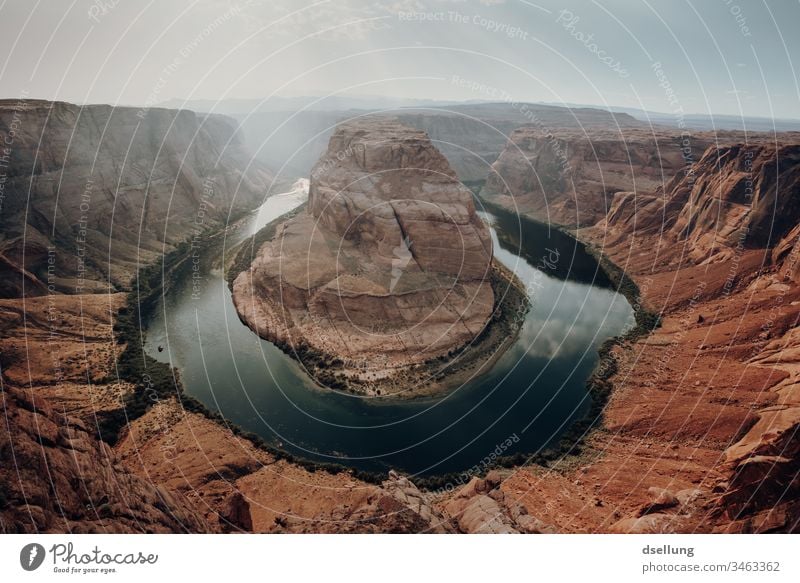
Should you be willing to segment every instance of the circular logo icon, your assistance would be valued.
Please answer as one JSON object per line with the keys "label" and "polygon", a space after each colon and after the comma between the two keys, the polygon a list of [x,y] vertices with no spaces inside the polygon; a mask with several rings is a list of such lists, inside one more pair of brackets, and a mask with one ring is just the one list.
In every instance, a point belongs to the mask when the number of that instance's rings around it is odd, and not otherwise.
{"label": "circular logo icon", "polygon": [[23,547],[20,553],[20,563],[23,569],[27,571],[33,571],[40,567],[45,558],[45,550],[43,546],[37,543],[30,543]]}

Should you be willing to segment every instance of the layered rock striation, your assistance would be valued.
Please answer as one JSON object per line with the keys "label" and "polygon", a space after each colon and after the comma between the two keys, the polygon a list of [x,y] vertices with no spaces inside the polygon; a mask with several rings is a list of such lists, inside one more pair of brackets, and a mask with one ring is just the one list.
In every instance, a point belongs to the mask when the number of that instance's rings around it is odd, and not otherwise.
{"label": "layered rock striation", "polygon": [[616,194],[625,191],[651,191],[697,160],[711,142],[708,136],[683,137],[675,132],[646,130],[639,128],[612,129],[589,128],[551,132],[535,126],[518,128],[511,135],[505,149],[493,165],[481,194],[485,198],[522,211],[540,220],[571,226],[590,226],[605,216]]}
{"label": "layered rock striation", "polygon": [[327,369],[342,364],[340,371],[348,380],[368,382],[394,378],[404,370],[447,354],[477,339],[491,318],[495,300],[492,284],[492,250],[489,230],[477,214],[470,192],[459,182],[443,155],[434,147],[426,134],[389,119],[371,118],[340,125],[330,139],[328,150],[312,170],[308,208],[277,226],[275,236],[258,249],[250,267],[233,281],[233,295],[239,315],[258,334],[302,355],[325,360]]}
{"label": "layered rock striation", "polygon": [[737,250],[773,249],[774,260],[779,261],[791,250],[797,237],[797,226],[800,210],[798,195],[800,188],[800,146],[794,145],[735,145],[709,148],[689,172],[682,173],[654,192],[620,193],[606,218],[599,226],[605,228],[613,241],[635,231],[639,234],[657,234],[669,241],[679,243],[684,253],[695,263],[714,262],[733,257]]}
{"label": "layered rock striation", "polygon": [[[800,214],[800,149],[795,143],[741,144],[709,148],[689,172],[679,175],[657,192],[619,195],[606,219],[582,233],[633,276],[650,308],[662,313],[663,327],[624,352],[607,423],[621,438],[647,434],[652,446],[677,450],[693,443],[697,449],[688,463],[668,480],[662,475],[654,486],[700,489],[700,496],[694,507],[708,517],[708,523],[696,522],[686,513],[667,508],[617,525],[619,531],[712,529],[729,532],[796,531],[800,526],[800,490],[796,479],[800,464],[800,374],[797,326],[800,321],[800,292],[796,284]],[[667,464],[651,464],[655,473]]]}
{"label": "layered rock striation", "polygon": [[0,100],[0,140],[9,147],[3,157],[2,198],[0,256],[0,292],[5,296],[42,295],[48,290],[75,293],[125,289],[140,266],[151,263],[176,246],[254,208],[263,201],[272,179],[271,173],[245,151],[234,121],[219,115],[202,116],[186,110],[148,109],[100,105],[78,106],[68,103],[33,100]]}

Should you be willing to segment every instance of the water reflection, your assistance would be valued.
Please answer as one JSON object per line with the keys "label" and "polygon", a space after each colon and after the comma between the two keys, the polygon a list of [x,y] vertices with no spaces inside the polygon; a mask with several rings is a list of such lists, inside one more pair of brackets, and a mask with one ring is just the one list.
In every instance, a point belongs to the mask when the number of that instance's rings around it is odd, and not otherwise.
{"label": "water reflection", "polygon": [[[483,214],[491,224],[496,257],[515,271],[529,289],[532,305],[517,340],[488,373],[452,391],[446,397],[420,402],[390,402],[341,394],[317,388],[294,361],[240,323],[221,272],[207,267],[201,292],[193,298],[190,281],[180,282],[170,291],[147,332],[147,350],[153,357],[179,367],[186,391],[237,424],[302,457],[347,464],[361,469],[381,471],[391,467],[417,474],[456,472],[470,467],[515,435],[504,454],[535,451],[555,441],[572,422],[586,415],[591,401],[584,384],[597,359],[597,347],[608,337],[621,333],[632,312],[626,300],[611,290],[593,258],[572,238],[532,222],[497,214]],[[226,248],[255,233],[260,227],[303,202],[307,192],[307,181],[285,195],[270,198],[254,218],[227,239]],[[555,252],[559,259],[539,269],[541,256]]]}

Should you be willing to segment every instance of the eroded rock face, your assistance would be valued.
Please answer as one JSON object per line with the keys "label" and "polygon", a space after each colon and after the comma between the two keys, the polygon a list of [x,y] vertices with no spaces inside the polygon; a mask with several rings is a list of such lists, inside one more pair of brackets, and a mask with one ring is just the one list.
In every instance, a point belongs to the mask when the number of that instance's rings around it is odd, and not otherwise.
{"label": "eroded rock face", "polygon": [[690,240],[697,249],[693,257],[700,259],[713,255],[716,247],[734,248],[739,244],[746,248],[770,248],[776,245],[797,225],[800,218],[800,146],[748,145],[736,145],[722,148],[710,148],[697,165],[696,172],[698,179],[692,182],[692,176],[686,177],[678,187],[691,188],[690,195],[672,230],[675,235]]}
{"label": "eroded rock face", "polygon": [[565,130],[549,133],[537,127],[522,127],[512,134],[504,151],[493,165],[481,195],[490,200],[495,200],[506,206],[518,208],[536,218],[565,225],[590,226],[605,216],[617,192],[629,191],[650,191],[667,181],[701,155],[710,142],[707,136],[696,136],[689,140],[676,133],[646,131],[641,129],[600,130],[596,129]]}
{"label": "eroded rock face", "polygon": [[[666,240],[674,242],[693,263],[716,262],[731,258],[739,251],[758,249],[772,249],[773,262],[779,263],[791,255],[797,240],[797,225],[800,218],[800,145],[739,144],[731,146],[710,147],[690,171],[680,173],[662,188],[653,192],[621,193],[616,196],[608,217],[597,226],[606,230],[613,242],[633,232],[649,235],[661,234]],[[791,278],[797,269],[793,263]]]}
{"label": "eroded rock face", "polygon": [[426,134],[388,120],[369,120],[362,122],[351,122],[340,127],[331,138],[327,152],[313,168],[308,210],[320,224],[341,239],[358,243],[364,251],[377,253],[380,259],[393,260],[405,242],[414,263],[424,271],[468,279],[480,279],[486,276],[491,262],[491,245],[487,228],[476,214],[470,194],[457,180],[446,159],[431,143]]}
{"label": "eroded rock face", "polygon": [[230,217],[255,208],[264,198],[273,176],[244,150],[233,120],[217,115],[202,116],[186,110],[142,109],[96,105],[82,107],[66,103],[31,100],[0,100],[0,139],[8,146],[8,175],[3,184],[1,224],[4,235],[0,247],[0,294],[6,297],[20,296],[24,285],[26,296],[47,293],[47,284],[64,293],[85,293],[126,288],[140,266],[154,261],[177,244],[226,223]]}
{"label": "eroded rock face", "polygon": [[[616,388],[606,423],[614,430],[613,399],[624,401],[625,421],[617,424],[647,429],[650,437],[661,431],[673,438],[691,427],[695,441],[715,454],[703,462],[705,477],[692,479],[692,487],[711,492],[694,502],[713,520],[708,524],[669,526],[674,530],[711,528],[720,532],[794,532],[800,524],[797,477],[800,460],[800,390],[800,334],[796,331],[800,315],[800,289],[796,286],[800,213],[797,207],[800,162],[795,137],[786,135],[781,143],[710,147],[689,172],[675,177],[662,191],[619,195],[607,219],[583,233],[637,279],[647,304],[662,312],[662,327],[636,344],[636,365],[624,373],[627,380],[624,396]],[[616,527],[622,530],[645,530],[676,511],[669,496],[650,498],[632,518]],[[630,414],[640,390],[649,396],[638,421]],[[660,387],[654,390],[646,382],[661,366]]]}
{"label": "eroded rock face", "polygon": [[5,427],[0,433],[0,494],[0,533],[28,533],[201,532],[211,531],[210,526],[184,497],[131,472],[122,466],[118,457],[108,445],[97,440],[81,420],[59,413],[39,391],[19,389],[6,386],[2,392]]}
{"label": "eroded rock face", "polygon": [[312,171],[308,209],[277,227],[275,237],[260,248],[249,269],[238,276],[233,284],[234,301],[243,320],[261,336],[299,350],[307,349],[345,363],[345,374],[365,380],[390,377],[406,367],[443,355],[477,338],[493,312],[494,294],[489,280],[492,267],[492,249],[488,228],[477,215],[470,193],[456,178],[444,157],[433,146],[425,133],[387,119],[371,118],[341,125],[331,138],[328,150]]}

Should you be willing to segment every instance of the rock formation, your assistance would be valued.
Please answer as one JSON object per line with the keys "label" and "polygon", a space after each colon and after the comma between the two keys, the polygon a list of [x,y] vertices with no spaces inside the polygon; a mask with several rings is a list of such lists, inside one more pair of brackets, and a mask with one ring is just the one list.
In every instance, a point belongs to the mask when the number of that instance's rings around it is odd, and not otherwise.
{"label": "rock formation", "polygon": [[341,372],[349,379],[363,382],[395,378],[404,370],[456,350],[474,340],[483,331],[494,309],[492,282],[492,251],[488,228],[477,215],[470,193],[456,178],[449,165],[423,132],[380,117],[341,125],[331,138],[328,150],[312,171],[308,209],[278,226],[274,238],[260,247],[249,269],[241,273],[233,283],[234,301],[241,317],[258,334],[301,354],[309,352],[331,364],[345,362]]}
{"label": "rock formation", "polygon": [[257,206],[265,198],[272,175],[244,151],[233,120],[213,115],[202,117],[188,110],[142,109],[97,105],[81,107],[67,103],[30,100],[0,100],[0,138],[9,148],[2,165],[8,169],[3,177],[0,222],[4,236],[0,246],[0,290],[4,296],[19,296],[24,284],[27,295],[41,295],[51,285],[53,290],[77,294],[126,288],[139,266],[151,263],[181,243]]}
{"label": "rock formation", "polygon": [[[0,364],[3,376],[0,408],[6,421],[0,433],[0,532],[216,532],[217,517],[204,518],[204,510],[171,483],[161,482],[126,459],[129,451],[145,445],[143,439],[130,445],[134,436],[128,430],[116,448],[98,439],[98,425],[104,414],[122,407],[126,397],[141,388],[128,381],[117,378],[115,363],[123,347],[116,343],[112,330],[117,311],[125,304],[125,293],[80,295],[54,294],[46,296],[0,300]],[[157,433],[170,425],[157,406],[141,420]],[[162,447],[157,453],[163,469],[166,454],[175,450]],[[217,435],[218,443],[226,443]]]}
{"label": "rock formation", "polygon": [[[697,441],[698,449],[692,460],[707,466],[705,478],[679,486],[701,488],[704,511],[716,517],[716,530],[756,532],[796,530],[800,524],[800,493],[796,478],[800,465],[800,405],[798,398],[797,325],[800,320],[800,291],[795,284],[800,192],[800,147],[778,143],[710,147],[688,173],[675,177],[662,191],[619,195],[607,219],[583,233],[638,280],[647,304],[664,314],[663,327],[634,346],[634,368],[625,370],[626,386],[615,391],[615,398],[626,410],[620,430],[669,432],[674,422],[673,444],[684,445],[683,434]],[[672,529],[704,528],[685,516]],[[649,406],[638,417],[629,414],[641,397]],[[619,528],[643,528],[640,518]],[[672,520],[669,510],[660,520]]]}
{"label": "rock formation", "polygon": [[[780,136],[787,145],[749,144],[709,148],[693,167],[652,181],[651,191],[628,187],[614,195],[608,217],[579,233],[636,279],[645,306],[662,314],[662,326],[644,337],[613,347],[613,391],[604,412],[605,431],[593,433],[582,446],[583,454],[541,466],[532,465],[476,476],[456,491],[427,492],[393,472],[381,484],[368,484],[347,471],[313,471],[260,448],[207,415],[185,409],[176,396],[162,398],[126,427],[113,447],[97,439],[96,423],[104,411],[113,410],[139,387],[113,376],[120,349],[111,330],[126,294],[53,295],[0,300],[0,407],[6,421],[0,431],[0,532],[599,532],[795,532],[800,530],[800,446],[800,323],[798,175],[798,137]],[[400,145],[379,147],[370,155],[357,144],[382,143],[380,132],[358,127],[347,130],[319,164],[309,212],[277,228],[278,238],[262,246],[249,276],[256,285],[255,266],[293,257],[304,238],[309,265],[283,283],[258,272],[262,282],[287,294],[323,294],[314,300],[337,318],[348,312],[351,291],[366,288],[372,309],[401,308],[400,297],[408,293],[414,309],[441,280],[486,289],[478,274],[491,260],[480,253],[463,261],[465,276],[452,273],[458,247],[435,245],[425,209],[393,204],[393,192],[407,184],[429,198],[445,191],[441,204],[459,207],[462,222],[434,226],[464,235],[477,250],[486,238],[444,164],[421,133],[404,128]],[[55,196],[81,202],[85,159],[63,159],[65,133],[46,134],[50,156],[36,157],[38,145],[6,104],[0,115],[5,133],[15,132],[14,161],[3,185],[4,282],[25,277],[28,291],[47,285],[34,246],[65,245],[61,208],[54,223]],[[133,164],[121,166],[127,144],[103,140],[102,167],[95,187],[132,221],[113,230],[134,246],[140,216],[165,219],[169,177],[181,165],[167,164],[167,182],[149,183],[153,198],[143,196],[147,183]],[[98,145],[100,133],[76,120],[79,107],[31,102],[26,128],[49,127],[78,127]],[[197,208],[188,206],[170,221],[164,247],[163,223],[144,227],[148,258],[155,258],[177,241]],[[131,247],[113,244],[111,265],[95,264],[90,279],[125,282],[134,265]],[[214,163],[201,154],[190,156],[176,185],[184,204],[202,197],[192,176],[205,176]],[[149,111],[191,131],[201,124],[184,113]],[[57,271],[63,291],[74,291],[75,270],[62,262]],[[136,154],[152,168],[161,139],[156,137]],[[33,191],[28,225],[17,222],[27,194],[26,175]],[[222,221],[236,189],[225,189],[225,203],[211,212]],[[410,173],[409,160],[434,176],[432,184]],[[312,267],[325,277],[292,289]],[[22,228],[30,233],[24,265],[20,249]],[[98,211],[91,228],[110,234],[98,226],[111,219]],[[234,163],[222,174],[237,182],[241,169]],[[3,295],[18,295],[19,282],[4,286]],[[349,268],[365,258],[364,269],[335,270],[341,264]],[[295,325],[291,308],[277,318]],[[132,189],[120,192],[115,187],[120,176]],[[125,207],[122,192],[130,192],[132,208]],[[342,293],[326,285],[335,279]]]}
{"label": "rock formation", "polygon": [[736,145],[709,148],[689,172],[681,173],[663,187],[653,192],[619,193],[606,219],[600,224],[614,237],[619,238],[634,230],[640,234],[661,234],[672,241],[679,242],[692,261],[700,263],[731,258],[737,249],[774,249],[774,260],[779,262],[790,250],[796,239],[792,232],[796,227],[800,212],[796,194],[800,188],[800,145]]}
{"label": "rock formation", "polygon": [[483,181],[490,173],[490,167],[504,150],[509,139],[520,126],[535,124],[541,131],[550,132],[576,131],[580,129],[618,127],[627,128],[645,126],[626,113],[613,113],[591,108],[569,108],[538,104],[526,104],[487,103],[478,105],[456,105],[445,108],[432,108],[419,111],[397,111],[397,118],[404,123],[422,130],[428,134],[436,147],[445,155],[460,179],[466,182]]}
{"label": "rock formation", "polygon": [[590,226],[605,216],[616,194],[625,191],[651,191],[699,158],[710,142],[709,136],[682,137],[677,132],[622,128],[616,130],[592,128],[556,131],[528,125],[513,132],[504,151],[493,165],[481,194],[487,199],[522,211],[540,220],[571,226]]}

